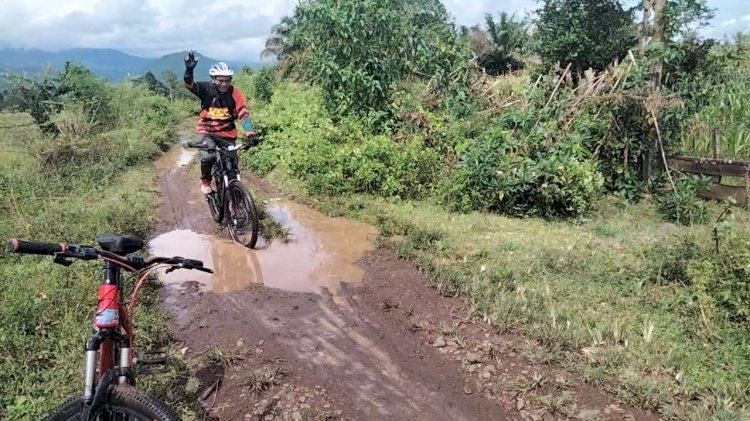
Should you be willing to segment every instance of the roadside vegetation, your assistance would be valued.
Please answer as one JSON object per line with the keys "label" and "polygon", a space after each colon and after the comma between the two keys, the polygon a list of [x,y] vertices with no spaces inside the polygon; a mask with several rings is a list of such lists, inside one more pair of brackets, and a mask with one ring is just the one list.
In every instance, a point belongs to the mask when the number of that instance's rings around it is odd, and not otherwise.
{"label": "roadside vegetation", "polygon": [[695,30],[713,14],[702,1],[651,2],[651,19],[644,24],[640,9],[614,1],[555,0],[541,3],[532,21],[500,13],[473,27],[455,28],[441,3],[405,0],[368,2],[320,0],[301,4],[275,27],[264,54],[276,56],[279,65],[237,77],[236,84],[252,95],[252,111],[263,139],[262,146],[243,155],[244,165],[331,214],[352,216],[378,225],[381,233],[380,243],[420,266],[442,292],[470,297],[473,312],[502,330],[535,338],[549,351],[548,360],[578,370],[585,378],[639,407],[658,410],[670,419],[746,419],[748,414],[750,288],[745,280],[750,263],[749,213],[730,203],[710,203],[698,198],[708,181],[664,168],[664,157],[676,154],[709,155],[712,128],[719,128],[723,158],[747,159],[748,108],[742,99],[750,93],[748,37],[742,34],[727,40],[701,39]]}
{"label": "roadside vegetation", "polygon": [[[146,87],[126,84],[111,87],[82,67],[69,64],[61,73],[38,81],[19,75],[6,75],[3,110],[0,120],[0,238],[4,241],[14,238],[42,241],[94,244],[97,237],[107,232],[135,234],[145,239],[150,233],[157,198],[153,189],[152,161],[173,143],[175,127],[182,117],[165,98],[150,93]],[[101,271],[98,265],[79,262],[67,268],[53,263],[51,258],[9,255],[3,250],[0,262],[0,419],[40,419],[67,397],[82,388],[83,344],[90,328]],[[148,392],[167,401],[184,414],[195,413],[194,399],[185,399],[198,388],[185,362],[171,344],[166,315],[158,308],[155,282],[143,291],[134,317],[138,329],[137,344],[140,350],[163,348],[170,350],[170,368],[167,373],[143,378],[142,384]]]}

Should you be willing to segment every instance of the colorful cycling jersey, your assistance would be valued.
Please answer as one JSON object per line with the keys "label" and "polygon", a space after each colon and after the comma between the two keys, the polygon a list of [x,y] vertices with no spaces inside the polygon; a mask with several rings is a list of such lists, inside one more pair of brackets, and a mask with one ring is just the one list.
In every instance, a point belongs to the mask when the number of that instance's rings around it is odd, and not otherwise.
{"label": "colorful cycling jersey", "polygon": [[243,93],[236,87],[230,86],[228,91],[224,93],[218,91],[211,82],[197,82],[185,83],[186,88],[196,95],[201,101],[201,111],[199,115],[199,122],[196,127],[197,133],[214,135],[222,138],[237,139],[236,119],[243,120],[248,114]]}

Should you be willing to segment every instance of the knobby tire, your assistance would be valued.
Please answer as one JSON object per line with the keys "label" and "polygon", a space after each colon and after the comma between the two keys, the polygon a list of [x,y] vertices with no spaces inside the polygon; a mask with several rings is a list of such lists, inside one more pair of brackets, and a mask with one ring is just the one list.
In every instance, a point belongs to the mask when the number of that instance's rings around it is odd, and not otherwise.
{"label": "knobby tire", "polygon": [[[181,420],[170,408],[160,401],[147,395],[140,390],[128,385],[110,385],[106,395],[105,401],[101,405],[97,420],[105,420],[110,419],[101,414],[113,411],[117,413],[126,415],[135,420],[177,421]],[[73,421],[84,420],[85,414],[81,411],[84,407],[80,393],[70,397],[49,416],[48,421]]]}
{"label": "knobby tire", "polygon": [[[257,211],[251,195],[247,188],[238,180],[232,180],[230,183],[226,193],[228,199],[227,206],[229,207],[230,202],[234,201],[236,206],[244,207],[247,217],[246,224],[250,224],[251,236],[250,240],[246,243],[239,239],[234,226],[233,221],[236,209],[232,213],[226,208],[228,229],[233,240],[240,243],[249,248],[254,248],[257,242],[259,230],[259,223]],[[246,229],[249,227],[241,227]]]}

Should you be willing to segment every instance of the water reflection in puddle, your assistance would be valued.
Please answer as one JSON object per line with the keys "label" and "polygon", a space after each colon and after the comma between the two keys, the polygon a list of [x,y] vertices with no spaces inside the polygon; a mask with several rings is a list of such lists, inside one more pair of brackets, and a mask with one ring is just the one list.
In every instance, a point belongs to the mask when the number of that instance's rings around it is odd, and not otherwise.
{"label": "water reflection in puddle", "polygon": [[274,241],[266,249],[250,250],[230,240],[209,235],[199,234],[189,230],[176,230],[157,237],[150,242],[151,253],[157,255],[178,255],[202,260],[206,266],[214,269],[214,274],[183,270],[175,271],[169,274],[160,273],[160,278],[167,284],[181,284],[187,281],[197,281],[202,285],[202,289],[220,293],[236,291],[252,283],[262,283],[267,286],[291,291],[320,292],[323,287],[335,294],[341,282],[352,283],[361,282],[363,273],[356,263],[365,252],[374,249],[372,241],[376,233],[375,227],[341,218],[330,218],[304,206],[291,202],[278,202],[268,209],[274,219],[281,223],[290,233],[289,243]]}
{"label": "water reflection in puddle", "polygon": [[195,155],[197,150],[193,149],[187,149],[180,146],[175,146],[168,151],[157,160],[156,167],[161,170],[171,170],[186,166],[190,163]]}

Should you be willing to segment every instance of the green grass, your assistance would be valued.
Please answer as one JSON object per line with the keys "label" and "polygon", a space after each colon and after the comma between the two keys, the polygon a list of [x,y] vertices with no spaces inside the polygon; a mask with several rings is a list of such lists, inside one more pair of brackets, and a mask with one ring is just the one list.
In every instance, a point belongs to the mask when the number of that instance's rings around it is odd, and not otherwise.
{"label": "green grass", "polygon": [[[741,419],[750,401],[750,348],[747,328],[715,318],[705,321],[696,307],[691,289],[662,279],[664,269],[677,255],[680,239],[694,236],[711,247],[711,226],[677,227],[663,223],[652,204],[629,205],[610,199],[601,201],[587,220],[572,222],[551,222],[539,219],[518,219],[478,213],[452,214],[429,202],[390,200],[368,196],[353,196],[345,198],[306,197],[307,202],[331,215],[344,215],[372,223],[380,227],[380,246],[388,248],[420,267],[433,285],[444,293],[469,297],[473,314],[506,331],[537,339],[545,346],[552,360],[578,370],[590,382],[613,392],[625,401],[639,407],[660,410],[679,418],[703,413],[726,414],[726,419]],[[304,198],[301,184],[277,170],[267,177],[274,183]],[[750,234],[750,214],[737,210],[733,226],[738,236]],[[699,406],[685,411],[679,406],[693,396],[702,400]]]}
{"label": "green grass", "polygon": [[[2,156],[0,170],[0,239],[17,238],[40,241],[94,244],[97,236],[109,232],[146,236],[152,228],[154,207],[157,197],[153,188],[153,170],[149,160],[159,153],[137,129],[129,136],[113,136],[105,155],[90,154],[91,148],[83,148],[81,154],[72,155],[88,166],[59,162],[53,165],[39,162],[44,152],[67,146],[64,142],[42,137],[33,127],[0,128],[0,150],[23,149],[23,153],[12,153]],[[78,262],[67,268],[54,264],[49,257],[8,255],[4,251],[0,260],[0,411],[1,419],[40,419],[69,395],[82,390],[83,344],[91,326],[101,269],[96,263]],[[190,398],[198,388],[187,363],[175,349],[168,330],[167,317],[158,307],[156,292],[157,284],[153,281],[141,295],[141,302],[134,315],[137,329],[136,345],[140,350],[165,347],[170,351],[170,370],[166,373],[148,378],[142,376],[140,385],[149,393],[166,401],[187,417],[197,413],[195,400]],[[0,114],[0,127],[6,122],[24,120],[18,115],[11,116]],[[15,157],[9,166],[7,156]]]}

